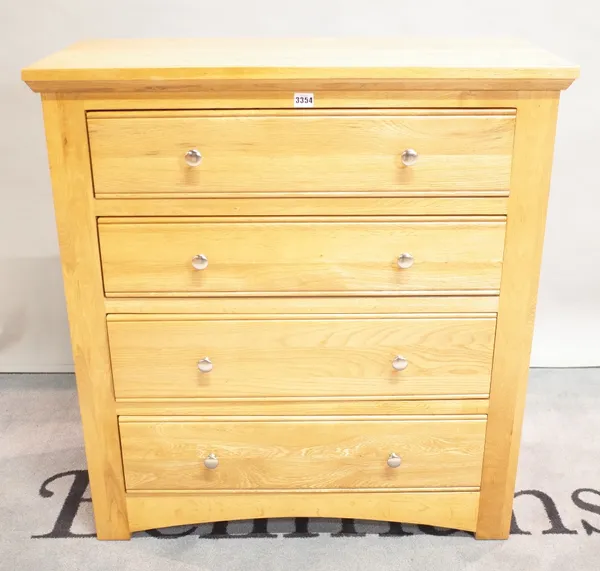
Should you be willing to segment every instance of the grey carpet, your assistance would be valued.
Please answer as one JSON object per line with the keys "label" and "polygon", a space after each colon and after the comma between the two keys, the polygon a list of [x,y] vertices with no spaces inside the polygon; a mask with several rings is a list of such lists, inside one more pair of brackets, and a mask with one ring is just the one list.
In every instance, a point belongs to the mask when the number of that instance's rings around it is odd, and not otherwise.
{"label": "grey carpet", "polygon": [[253,571],[308,570],[470,570],[600,570],[600,369],[536,369],[531,373],[517,489],[521,494],[515,501],[515,520],[511,537],[507,542],[476,542],[470,534],[417,526],[348,520],[263,520],[182,527],[136,534],[131,542],[99,542],[92,537],[93,526],[82,441],[74,382],[72,375],[0,375],[0,569],[9,571],[96,570],[174,571],[185,570]]}

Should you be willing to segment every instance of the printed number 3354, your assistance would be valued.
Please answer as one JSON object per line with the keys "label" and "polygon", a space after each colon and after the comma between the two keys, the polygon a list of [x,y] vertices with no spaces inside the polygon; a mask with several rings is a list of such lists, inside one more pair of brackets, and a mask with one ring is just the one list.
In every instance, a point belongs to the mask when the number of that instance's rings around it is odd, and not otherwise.
{"label": "printed number 3354", "polygon": [[294,107],[314,107],[314,93],[294,93]]}

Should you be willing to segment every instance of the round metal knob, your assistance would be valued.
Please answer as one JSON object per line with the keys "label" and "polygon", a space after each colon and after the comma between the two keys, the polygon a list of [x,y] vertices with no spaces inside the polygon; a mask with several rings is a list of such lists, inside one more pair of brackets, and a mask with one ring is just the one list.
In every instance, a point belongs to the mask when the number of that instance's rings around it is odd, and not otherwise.
{"label": "round metal knob", "polygon": [[407,269],[411,267],[414,263],[414,257],[409,253],[403,253],[398,257],[397,262],[398,267],[402,269]]}
{"label": "round metal knob", "polygon": [[419,154],[413,149],[410,148],[403,151],[401,155],[401,160],[404,165],[408,167],[413,166],[417,162]]}
{"label": "round metal knob", "polygon": [[200,164],[202,160],[202,156],[200,152],[195,149],[191,149],[186,152],[185,157],[186,164],[192,167],[196,167]]}
{"label": "round metal knob", "polygon": [[402,371],[406,369],[408,366],[408,360],[402,356],[398,355],[393,359],[392,364],[393,368],[398,371]]}
{"label": "round metal knob", "polygon": [[397,453],[391,452],[387,460],[387,463],[390,468],[398,468],[401,464],[402,460],[401,457],[396,454]]}
{"label": "round metal knob", "polygon": [[204,466],[208,469],[215,469],[219,466],[219,461],[217,457],[214,453],[210,453],[204,460]]}
{"label": "round metal knob", "polygon": [[207,268],[208,266],[208,260],[206,256],[202,254],[201,254],[194,256],[192,259],[192,266],[197,270],[203,270]]}
{"label": "round metal knob", "polygon": [[206,357],[197,362],[197,366],[199,370],[203,373],[207,373],[211,371],[213,369],[213,365],[211,361],[208,357]]}

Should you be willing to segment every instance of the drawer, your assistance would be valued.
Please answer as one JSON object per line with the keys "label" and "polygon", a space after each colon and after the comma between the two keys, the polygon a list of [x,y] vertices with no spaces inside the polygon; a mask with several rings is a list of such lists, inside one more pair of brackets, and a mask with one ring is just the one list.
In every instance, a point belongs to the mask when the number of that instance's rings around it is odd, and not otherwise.
{"label": "drawer", "polygon": [[[499,290],[506,220],[502,217],[458,219],[446,218],[400,218],[396,219],[360,218],[305,218],[270,222],[266,219],[218,219],[186,218],[156,219],[148,218],[130,219],[100,218],[99,235],[105,291],[109,295],[131,294],[135,295],[294,294],[395,294],[407,291]],[[399,256],[409,253],[413,259],[411,267],[399,267]],[[207,268],[195,269],[193,263],[201,267],[196,256],[205,256]]]}
{"label": "drawer", "polygon": [[[477,192],[508,191],[515,119],[513,111],[384,111],[380,112],[288,111],[247,112],[98,112],[88,114],[88,129],[95,192],[97,196],[122,195],[257,193],[338,193],[342,192],[391,193],[450,191]],[[404,166],[402,155],[407,148],[418,152],[418,160],[411,166]],[[191,166],[186,163],[186,153],[191,150],[200,152],[199,164]]]}
{"label": "drawer", "polygon": [[[416,420],[397,417],[375,420],[370,417],[339,418],[315,421],[312,417],[282,417],[271,420],[223,420],[199,421],[182,417],[163,421],[159,418],[120,417],[120,430],[127,490],[305,489],[341,489],[439,487],[480,487],[486,417],[441,417],[427,417]],[[393,465],[400,460],[400,466],[390,467],[388,461]],[[390,453],[399,457],[390,459]]]}
{"label": "drawer", "polygon": [[[268,319],[203,319],[199,315],[170,321],[168,316],[109,316],[108,330],[114,385],[117,398],[155,397],[299,397],[427,395],[486,395],[489,390],[495,327],[495,318],[419,317],[392,318]],[[207,356],[211,364],[201,362]]]}

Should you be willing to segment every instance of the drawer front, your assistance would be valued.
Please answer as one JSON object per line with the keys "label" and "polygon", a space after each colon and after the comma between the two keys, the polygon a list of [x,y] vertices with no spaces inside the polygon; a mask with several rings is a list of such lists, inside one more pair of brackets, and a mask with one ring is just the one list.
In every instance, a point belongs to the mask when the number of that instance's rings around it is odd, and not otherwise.
{"label": "drawer front", "polygon": [[[252,222],[215,221],[164,219],[156,223],[149,219],[100,219],[99,234],[105,290],[107,294],[176,294],[255,293],[375,294],[409,291],[499,290],[505,228],[504,218],[498,217],[475,221],[411,221],[407,219],[383,222],[373,219],[353,222],[342,219],[338,221]],[[407,252],[415,259],[411,267],[399,268],[398,257]],[[200,255],[206,258],[206,269],[194,269],[193,258]]]}
{"label": "drawer front", "polygon": [[146,420],[142,417],[121,417],[120,430],[127,490],[292,489],[340,489],[438,487],[476,487],[480,485],[486,417],[467,419],[462,418],[439,420],[432,417],[421,420],[362,420],[315,420],[304,418],[250,421],[194,421],[183,418],[163,422],[159,419]]}
{"label": "drawer front", "polygon": [[[105,195],[263,193],[298,193],[349,192],[390,193],[448,191],[508,191],[514,126],[514,116],[505,114],[469,115],[440,112],[420,115],[399,113],[367,114],[296,112],[256,112],[252,116],[199,111],[197,112],[111,113],[93,113],[87,118],[95,192],[99,196]],[[417,162],[411,166],[403,165],[402,154],[407,148],[418,152]],[[201,156],[199,165],[188,166],[185,153],[197,150]]]}
{"label": "drawer front", "polygon": [[[117,316],[107,322],[116,398],[155,397],[292,397],[347,396],[444,395],[487,394],[489,390],[495,322],[492,318],[289,319],[238,319],[204,320],[192,315],[186,320],[140,320],[135,316]],[[201,362],[206,356],[211,363]]]}

